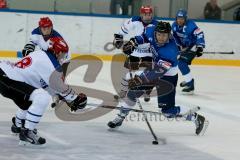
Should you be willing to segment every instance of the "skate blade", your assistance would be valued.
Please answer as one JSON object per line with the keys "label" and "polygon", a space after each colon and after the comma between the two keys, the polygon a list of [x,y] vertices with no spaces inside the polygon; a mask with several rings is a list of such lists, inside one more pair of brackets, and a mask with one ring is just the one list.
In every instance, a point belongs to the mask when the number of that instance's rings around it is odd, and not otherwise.
{"label": "skate blade", "polygon": [[204,121],[204,126],[202,130],[198,135],[199,136],[204,136],[205,133],[209,125],[209,121],[207,120]]}
{"label": "skate blade", "polygon": [[184,95],[194,95],[194,91],[189,91],[191,92],[181,92],[183,96]]}
{"label": "skate blade", "polygon": [[113,97],[115,100],[119,100],[120,98],[118,95],[114,95]]}
{"label": "skate blade", "polygon": [[15,136],[19,136],[19,133],[10,132],[10,135]]}
{"label": "skate blade", "polygon": [[20,140],[19,142],[19,146],[21,146],[33,148],[45,148],[46,147],[46,143],[44,144],[32,144],[32,143]]}
{"label": "skate blade", "polygon": [[120,126],[116,126],[115,128],[112,128],[108,126],[108,131],[113,132],[119,130]]}

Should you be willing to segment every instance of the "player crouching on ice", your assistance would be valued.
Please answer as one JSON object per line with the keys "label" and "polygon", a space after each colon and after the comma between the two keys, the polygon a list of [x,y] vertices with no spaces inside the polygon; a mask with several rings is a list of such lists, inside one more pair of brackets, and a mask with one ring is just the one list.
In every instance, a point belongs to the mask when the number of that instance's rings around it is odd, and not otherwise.
{"label": "player crouching on ice", "polygon": [[[121,126],[125,118],[128,114],[130,110],[128,109],[135,106],[137,98],[144,94],[144,90],[137,90],[142,86],[151,84],[156,86],[158,95],[158,106],[161,112],[165,116],[171,118],[177,117],[181,117],[185,120],[191,121],[195,122],[196,128],[195,134],[202,135],[205,131],[209,122],[201,115],[195,112],[197,111],[192,109],[188,110],[181,106],[175,106],[175,102],[176,88],[178,77],[178,59],[179,51],[175,41],[172,37],[171,32],[171,27],[169,23],[160,21],[156,26],[148,27],[144,33],[140,36],[136,36],[133,38],[123,46],[123,52],[129,55],[139,45],[145,43],[150,43],[153,54],[153,58],[154,62],[152,69],[145,69],[140,76],[137,75],[128,81],[129,87],[130,89],[127,94],[126,98],[124,98],[120,112],[114,120],[109,122],[108,127],[113,128]],[[164,80],[172,84],[174,88],[171,92],[164,95],[160,95],[162,88],[157,85],[161,84],[161,80]]]}
{"label": "player crouching on ice", "polygon": [[16,115],[13,119],[12,132],[19,133],[20,143],[25,145],[28,144],[41,145],[46,143],[46,140],[37,134],[36,126],[39,122],[51,100],[50,94],[60,94],[65,100],[71,109],[71,110],[76,111],[77,109],[81,109],[85,107],[87,102],[87,98],[85,94],[81,93],[77,95],[68,85],[64,84],[62,69],[60,64],[61,58],[65,57],[65,55],[68,51],[68,46],[62,38],[58,37],[53,37],[55,38],[50,38],[50,43],[51,45],[47,51],[39,50],[33,52],[16,63],[13,63],[4,61],[0,61],[0,92],[3,96],[7,98],[12,99],[19,108]]}

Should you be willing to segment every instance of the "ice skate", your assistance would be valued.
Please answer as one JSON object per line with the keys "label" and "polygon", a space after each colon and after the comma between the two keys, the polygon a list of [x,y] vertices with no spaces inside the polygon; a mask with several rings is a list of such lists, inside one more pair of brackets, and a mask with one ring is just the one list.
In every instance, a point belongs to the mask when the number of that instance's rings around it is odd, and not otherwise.
{"label": "ice skate", "polygon": [[122,124],[124,120],[126,115],[120,114],[118,114],[116,118],[114,120],[110,121],[109,121],[107,125],[111,128],[113,128],[120,127]]}
{"label": "ice skate", "polygon": [[209,124],[209,121],[205,119],[205,117],[199,114],[195,113],[196,120],[195,118],[196,132],[195,130],[196,135],[202,136],[203,134],[204,136],[204,132],[205,134],[207,128]]}
{"label": "ice skate", "polygon": [[39,137],[36,132],[33,131],[35,130],[31,130],[24,128],[22,128],[20,134],[19,133],[19,138],[20,140],[19,145],[25,145],[23,146],[32,145],[42,145],[46,143],[46,142],[45,138]]}
{"label": "ice skate", "polygon": [[[18,135],[21,131],[21,127],[18,127],[16,124],[16,119],[14,116],[12,119],[12,123],[13,123],[11,127],[11,131],[13,135]],[[22,123],[21,126],[23,125]],[[23,122],[23,121],[22,120],[22,122]]]}
{"label": "ice skate", "polygon": [[182,90],[182,93],[188,95],[190,95],[194,94],[194,80],[193,78],[190,82],[186,83],[185,82],[185,86]]}

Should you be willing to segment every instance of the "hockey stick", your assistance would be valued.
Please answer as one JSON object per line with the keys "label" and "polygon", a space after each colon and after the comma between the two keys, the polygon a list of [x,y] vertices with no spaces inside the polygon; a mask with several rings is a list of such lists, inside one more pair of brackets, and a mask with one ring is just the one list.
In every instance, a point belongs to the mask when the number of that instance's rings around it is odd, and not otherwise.
{"label": "hockey stick", "polygon": [[230,52],[203,52],[203,54],[234,54],[234,52],[232,51]]}
{"label": "hockey stick", "polygon": [[158,144],[158,140],[159,140],[163,143],[161,144],[166,144],[166,139],[164,138],[158,138],[154,132],[147,118],[147,117],[146,113],[141,104],[138,98],[136,98],[137,100],[138,105],[140,109],[142,112],[143,116],[145,120],[152,135],[154,139],[154,141],[152,141],[152,144],[157,145]]}
{"label": "hockey stick", "polygon": [[[151,111],[147,110],[139,110],[140,109],[127,108],[115,106],[105,105],[100,105],[99,107],[110,109],[118,109],[116,110],[126,109],[133,112],[139,113],[143,113],[143,111],[146,113],[151,114],[156,114],[165,116],[164,115],[164,114],[160,112]],[[185,112],[187,113],[176,115],[176,118],[180,118],[190,114],[196,112],[200,110],[200,107],[198,106],[195,107],[188,110],[190,111]],[[89,103],[91,104],[87,104],[87,105],[97,107],[97,104],[95,104]]]}
{"label": "hockey stick", "polygon": [[[158,138],[154,132],[147,118],[147,117],[146,113],[141,104],[139,98],[136,97],[137,103],[140,109],[141,110],[146,123],[147,123],[147,125],[154,139],[152,142],[153,145],[155,145],[159,144],[158,140],[159,140],[163,143],[161,144],[166,144],[166,139],[164,138]],[[133,76],[131,72],[131,69],[129,69],[130,77],[133,78]]]}
{"label": "hockey stick", "polygon": [[[126,109],[133,112],[142,113],[142,110],[130,108],[122,107],[115,106],[109,105],[101,105],[93,103],[87,103],[88,106],[99,107],[109,109],[116,109],[117,110]],[[161,113],[147,110],[148,111],[144,111],[147,113],[152,114],[157,114],[161,115]]]}
{"label": "hockey stick", "polygon": [[[206,54],[225,54],[230,55],[235,53],[233,51],[229,52],[213,52],[209,51],[209,52],[206,51],[201,53]],[[196,54],[196,52],[191,50],[187,52],[184,51],[180,51],[180,54],[188,54],[189,53]]]}

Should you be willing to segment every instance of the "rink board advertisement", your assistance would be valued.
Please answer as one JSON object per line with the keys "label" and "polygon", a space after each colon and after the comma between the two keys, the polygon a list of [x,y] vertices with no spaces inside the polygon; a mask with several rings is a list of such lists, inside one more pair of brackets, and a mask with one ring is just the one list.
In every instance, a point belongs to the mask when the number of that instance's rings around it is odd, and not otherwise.
{"label": "rink board advertisement", "polygon": [[[121,18],[98,16],[71,15],[53,14],[28,13],[16,12],[8,12],[0,12],[0,18],[9,20],[3,22],[0,27],[3,32],[1,32],[0,55],[2,57],[19,57],[20,52],[26,43],[27,43],[32,30],[38,26],[38,22],[40,17],[48,16],[53,21],[54,27],[63,36],[70,46],[70,52],[75,56],[82,54],[86,54],[95,55],[104,60],[111,60],[113,55],[117,53],[121,53],[121,50],[117,50],[112,46],[113,34],[119,31],[121,24],[128,18]],[[204,54],[201,58],[194,61],[194,64],[202,64],[225,65],[240,66],[240,40],[235,37],[240,34],[240,29],[239,31],[240,24],[234,23],[219,23],[197,22],[197,25],[205,32],[206,47],[204,51],[209,53]],[[125,40],[132,36],[130,35]]]}

